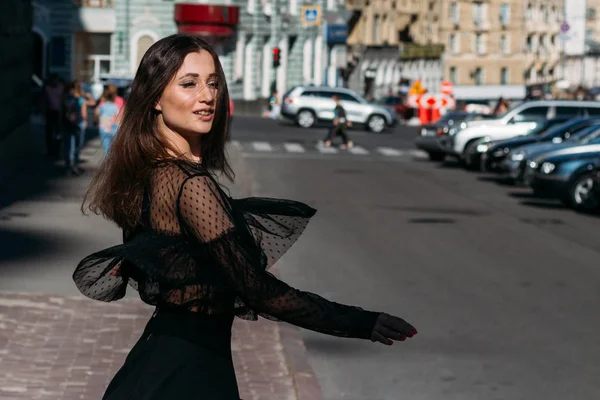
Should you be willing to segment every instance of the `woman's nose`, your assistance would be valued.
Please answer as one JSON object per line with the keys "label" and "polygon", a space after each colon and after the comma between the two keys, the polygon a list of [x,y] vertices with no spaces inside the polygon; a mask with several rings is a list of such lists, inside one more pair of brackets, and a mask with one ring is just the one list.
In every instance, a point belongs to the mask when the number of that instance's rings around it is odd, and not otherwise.
{"label": "woman's nose", "polygon": [[200,102],[204,102],[209,103],[213,102],[216,96],[216,89],[215,89],[209,84],[205,84],[200,90],[198,96],[198,101]]}

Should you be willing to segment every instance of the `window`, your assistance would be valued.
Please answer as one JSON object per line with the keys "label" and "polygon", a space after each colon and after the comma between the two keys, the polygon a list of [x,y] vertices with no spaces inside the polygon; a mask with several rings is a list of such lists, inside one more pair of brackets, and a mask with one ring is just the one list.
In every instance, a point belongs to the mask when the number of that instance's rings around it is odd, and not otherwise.
{"label": "window", "polygon": [[593,41],[594,39],[594,30],[593,28],[589,28],[585,30],[587,31],[586,32],[585,37],[586,37],[586,41]]}
{"label": "window", "polygon": [[476,53],[481,54],[485,54],[486,52],[486,47],[485,38],[484,34],[477,33],[475,37],[475,49]]}
{"label": "window", "polygon": [[500,21],[503,26],[508,26],[510,22],[511,13],[510,4],[506,3],[501,4],[500,13]]}
{"label": "window", "polygon": [[458,84],[457,75],[457,68],[455,67],[450,67],[449,72],[449,80],[454,84]]}
{"label": "window", "polygon": [[460,52],[460,49],[459,42],[457,34],[451,33],[449,37],[449,45],[450,51],[454,54],[456,54]]}
{"label": "window", "polygon": [[74,36],[75,41],[74,46],[74,52],[77,56],[74,65],[74,72],[76,77],[81,80],[86,81],[100,80],[100,78],[109,74],[111,70],[110,56],[111,52],[110,50],[111,34],[82,32],[78,32]]}
{"label": "window", "polygon": [[591,108],[587,108],[587,112],[589,116],[597,117],[600,116],[600,107],[589,107]]}
{"label": "window", "polygon": [[56,36],[57,37],[52,37],[51,42],[51,56],[50,54],[51,65],[54,67],[64,67],[66,64],[66,43],[64,37]]}
{"label": "window", "polygon": [[549,107],[545,106],[538,106],[536,107],[530,107],[522,111],[514,117],[514,122],[533,122],[541,120],[546,118],[549,111]]}
{"label": "window", "polygon": [[482,25],[484,21],[485,17],[484,12],[484,4],[482,3],[473,3],[473,20],[475,25],[478,26]]}
{"label": "window", "polygon": [[557,106],[559,107],[556,107],[556,117],[569,117],[567,118],[573,117],[582,116],[581,109],[582,108],[576,107]]}
{"label": "window", "polygon": [[340,99],[340,100],[345,101],[357,103],[359,103],[358,99],[351,95],[346,93],[341,93],[337,94]]}
{"label": "window", "polygon": [[478,67],[475,70],[474,75],[475,85],[482,85],[483,83],[483,72],[482,68]]}
{"label": "window", "polygon": [[509,82],[509,73],[508,68],[504,67],[502,67],[500,73],[500,84],[503,85],[507,85]]}
{"label": "window", "polygon": [[372,29],[372,42],[374,43],[378,43],[379,38],[378,35],[379,31],[381,28],[379,25],[379,15],[375,15],[374,18]]}
{"label": "window", "polygon": [[459,23],[459,14],[458,5],[456,2],[452,2],[450,5],[450,9],[449,13],[450,21],[456,24]]}
{"label": "window", "polygon": [[114,6],[114,0],[73,0],[73,2],[76,7],[95,8],[113,8]]}
{"label": "window", "polygon": [[506,54],[510,53],[509,43],[508,39],[507,34],[502,34],[500,38],[500,49],[501,53]]}

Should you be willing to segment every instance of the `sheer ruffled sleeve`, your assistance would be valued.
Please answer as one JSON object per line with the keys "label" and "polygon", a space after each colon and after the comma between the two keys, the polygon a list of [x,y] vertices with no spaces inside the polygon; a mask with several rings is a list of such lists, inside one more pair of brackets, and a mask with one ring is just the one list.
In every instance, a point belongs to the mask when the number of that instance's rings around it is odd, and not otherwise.
{"label": "sheer ruffled sleeve", "polygon": [[302,203],[285,200],[253,198],[240,200],[230,200],[211,177],[204,175],[197,175],[186,180],[182,186],[178,200],[178,212],[185,231],[197,240],[201,259],[210,261],[202,267],[214,269],[215,274],[220,276],[251,310],[302,327],[327,334],[346,337],[369,338],[379,313],[365,311],[360,308],[331,302],[315,294],[294,289],[265,270],[282,255],[298,237],[316,210]]}

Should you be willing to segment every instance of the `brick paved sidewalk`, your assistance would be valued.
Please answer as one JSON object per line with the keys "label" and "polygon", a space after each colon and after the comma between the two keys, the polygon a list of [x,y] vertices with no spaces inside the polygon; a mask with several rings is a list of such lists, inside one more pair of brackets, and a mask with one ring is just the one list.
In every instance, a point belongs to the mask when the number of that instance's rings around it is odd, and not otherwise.
{"label": "brick paved sidewalk", "polygon": [[[110,380],[122,364],[128,352],[138,338],[152,312],[152,308],[136,300],[124,300],[113,303],[104,303],[80,297],[64,297],[40,294],[0,292],[0,399],[61,400],[99,400]],[[241,394],[244,400],[315,400],[321,398],[318,385],[305,359],[305,350],[296,328],[264,320],[253,322],[236,320],[233,331],[232,348]]]}

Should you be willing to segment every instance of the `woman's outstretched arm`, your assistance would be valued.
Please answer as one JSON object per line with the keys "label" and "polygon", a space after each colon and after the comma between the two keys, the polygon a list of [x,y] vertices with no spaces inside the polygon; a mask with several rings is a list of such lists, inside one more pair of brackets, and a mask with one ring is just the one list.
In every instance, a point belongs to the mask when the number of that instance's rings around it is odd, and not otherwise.
{"label": "woman's outstretched arm", "polygon": [[401,340],[416,333],[414,327],[399,318],[329,301],[315,294],[295,289],[276,278],[265,270],[262,261],[264,255],[246,226],[235,213],[228,198],[222,193],[212,178],[205,175],[198,175],[187,179],[181,188],[178,200],[178,213],[186,230],[200,242],[200,248],[204,257],[210,259],[217,273],[221,275],[246,304],[256,311],[308,329],[336,336],[363,338],[390,344],[389,339]]}

